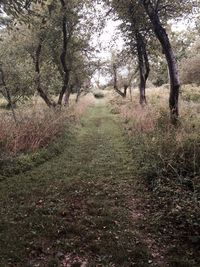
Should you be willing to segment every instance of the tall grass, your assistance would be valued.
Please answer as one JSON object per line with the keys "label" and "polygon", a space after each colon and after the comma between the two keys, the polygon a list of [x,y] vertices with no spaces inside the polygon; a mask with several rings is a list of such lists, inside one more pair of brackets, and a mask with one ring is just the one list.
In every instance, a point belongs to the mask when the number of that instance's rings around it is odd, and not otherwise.
{"label": "tall grass", "polygon": [[18,119],[18,124],[16,125],[8,112],[2,111],[4,116],[1,116],[0,121],[0,145],[1,157],[8,156],[15,156],[20,153],[32,152],[37,150],[48,145],[58,138],[66,130],[66,126],[73,121],[79,119],[87,108],[92,102],[91,97],[83,97],[79,103],[75,104],[75,102],[70,103],[70,107],[64,109],[60,111],[56,110],[52,110],[48,108],[42,103],[40,101],[32,102],[25,106],[20,107],[16,111]]}
{"label": "tall grass", "polygon": [[64,129],[64,125],[63,120],[64,119],[63,114],[58,114],[51,112],[46,111],[42,116],[38,116],[34,114],[32,116],[24,117],[16,126],[11,119],[4,120],[0,120],[0,141],[1,151],[6,154],[15,155],[21,152],[25,152],[34,151],[41,147],[43,147],[50,143],[62,133]]}
{"label": "tall grass", "polygon": [[133,103],[128,100],[115,99],[115,104],[124,123],[124,129],[128,132],[135,165],[135,173],[147,182],[148,187],[152,190],[156,200],[155,206],[159,205],[163,207],[158,216],[158,222],[165,224],[165,220],[169,219],[174,221],[174,229],[178,228],[185,231],[184,235],[193,236],[199,235],[200,226],[199,213],[200,185],[200,106],[192,101],[181,100],[180,121],[176,127],[170,124],[168,108],[167,91],[162,89],[152,89],[148,94],[149,101],[148,106],[141,108],[137,102],[137,97]]}
{"label": "tall grass", "polygon": [[166,98],[162,91],[154,91],[150,94],[148,106],[142,108],[136,101],[132,102],[125,100],[125,102],[117,103],[120,114],[124,121],[125,129],[129,134],[134,145],[134,153],[141,166],[140,171],[143,171],[143,175],[150,177],[150,180],[156,180],[156,177],[164,176],[167,177],[176,177],[179,182],[183,181],[185,178],[188,179],[200,174],[200,121],[199,106],[195,104],[184,101],[181,102],[181,115],[179,125],[175,128],[170,122],[168,112],[168,107]]}

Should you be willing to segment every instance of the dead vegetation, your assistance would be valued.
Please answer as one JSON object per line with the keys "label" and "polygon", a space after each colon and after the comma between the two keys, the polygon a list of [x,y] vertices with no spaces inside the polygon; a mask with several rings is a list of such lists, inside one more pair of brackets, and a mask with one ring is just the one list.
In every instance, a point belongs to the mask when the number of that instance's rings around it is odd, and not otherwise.
{"label": "dead vegetation", "polygon": [[49,109],[41,105],[40,101],[29,102],[27,105],[20,107],[16,111],[16,115],[18,119],[17,125],[14,123],[12,116],[9,111],[2,110],[4,116],[1,116],[0,123],[0,142],[1,154],[9,156],[15,156],[20,153],[32,152],[38,149],[46,146],[57,139],[64,131],[69,123],[80,118],[81,115],[85,110],[93,101],[92,96],[87,96],[82,98],[80,102],[76,105],[74,101],[70,104],[70,108],[66,109],[59,110]]}
{"label": "dead vegetation", "polygon": [[136,173],[146,184],[149,191],[146,192],[146,200],[139,203],[140,209],[147,211],[143,222],[145,231],[154,237],[161,248],[163,246],[171,266],[199,266],[199,257],[198,253],[200,237],[200,201],[200,141],[199,135],[200,127],[200,107],[198,103],[191,100],[185,101],[185,94],[193,94],[192,88],[183,87],[181,106],[181,115],[178,125],[174,126],[170,123],[167,111],[166,88],[160,88],[149,90],[149,98],[148,105],[142,109],[136,101],[124,100],[118,98],[114,100],[115,106],[115,113],[119,113],[124,123],[125,130],[128,134],[136,169]]}
{"label": "dead vegetation", "polygon": [[41,164],[62,152],[63,148],[65,145],[67,138],[69,138],[72,133],[72,126],[79,121],[88,106],[94,103],[94,98],[91,94],[80,98],[78,105],[73,97],[68,108],[64,108],[61,110],[48,109],[37,99],[20,106],[15,110],[17,118],[17,124],[15,123],[9,110],[2,109],[1,112],[2,115],[0,121],[0,180],[31,169]]}

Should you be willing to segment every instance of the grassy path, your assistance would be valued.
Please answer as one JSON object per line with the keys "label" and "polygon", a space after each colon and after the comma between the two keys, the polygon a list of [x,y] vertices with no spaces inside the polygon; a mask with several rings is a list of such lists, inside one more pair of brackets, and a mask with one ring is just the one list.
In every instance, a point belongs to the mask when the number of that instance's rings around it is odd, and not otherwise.
{"label": "grassy path", "polygon": [[63,149],[63,153],[55,158],[26,173],[1,181],[0,188],[0,266],[112,266],[149,266],[150,261],[146,247],[141,243],[134,228],[134,221],[126,203],[131,199],[133,190],[131,189],[134,178],[134,172],[131,160],[131,155],[115,115],[110,113],[104,102],[99,101],[97,105],[90,107],[82,121],[81,126],[77,128],[74,136]]}

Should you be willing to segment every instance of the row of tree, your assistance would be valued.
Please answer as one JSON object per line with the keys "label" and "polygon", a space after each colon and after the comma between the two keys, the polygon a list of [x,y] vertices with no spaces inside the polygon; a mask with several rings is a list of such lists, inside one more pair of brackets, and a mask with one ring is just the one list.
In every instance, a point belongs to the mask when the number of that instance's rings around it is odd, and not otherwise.
{"label": "row of tree", "polygon": [[[80,1],[74,0],[66,1],[62,0],[46,1],[22,1],[4,1],[0,4],[2,14],[1,19],[1,40],[0,44],[1,70],[1,80],[4,76],[4,81],[1,87],[1,92],[7,100],[9,105],[13,105],[22,98],[32,96],[36,89],[38,93],[49,107],[54,107],[58,105],[67,104],[71,93],[75,91],[79,94],[82,87],[89,89],[91,77],[95,69],[95,62],[93,62],[93,49],[90,42],[95,26],[91,17],[95,15],[91,13],[91,3],[88,1]],[[50,96],[55,94],[59,95],[57,101]],[[9,92],[9,98],[7,92]]]}
{"label": "row of tree", "polygon": [[[104,16],[97,22],[95,8],[99,2],[94,0],[24,0],[1,0],[0,5],[1,18],[0,65],[0,88],[2,93],[11,107],[19,100],[34,94],[35,89],[49,107],[53,107],[67,104],[71,93],[75,91],[79,94],[82,88],[86,89],[90,87],[91,78],[99,64],[94,61],[94,48],[91,44],[93,36],[99,29],[99,25],[104,25]],[[104,4],[109,10],[105,16],[114,16],[121,21],[120,27],[132,58],[137,58],[138,68],[128,74],[128,79],[123,82],[124,92],[119,89],[117,78],[117,71],[120,61],[113,60],[109,70],[113,72],[114,87],[122,96],[126,95],[127,89],[136,73],[139,72],[140,102],[143,106],[146,102],[145,90],[151,67],[155,58],[160,54],[164,54],[167,63],[162,62],[163,66],[167,66],[170,83],[169,107],[172,120],[176,121],[179,111],[178,106],[180,83],[176,57],[167,30],[169,19],[179,19],[192,14],[198,10],[198,1],[188,0],[103,0]],[[57,100],[50,97],[55,93],[59,95]]]}
{"label": "row of tree", "polygon": [[170,91],[169,104],[171,117],[172,121],[176,121],[179,113],[178,103],[179,97],[180,82],[176,57],[172,47],[170,39],[166,30],[167,25],[170,19],[179,19],[188,16],[197,11],[199,5],[198,1],[186,0],[182,1],[158,0],[130,0],[126,1],[120,0],[104,0],[111,8],[110,12],[112,11],[122,21],[121,25],[121,29],[128,44],[133,57],[137,56],[140,79],[140,102],[142,105],[146,103],[146,97],[145,93],[146,83],[150,72],[149,55],[154,52],[159,43],[163,54],[165,55],[170,82]]}

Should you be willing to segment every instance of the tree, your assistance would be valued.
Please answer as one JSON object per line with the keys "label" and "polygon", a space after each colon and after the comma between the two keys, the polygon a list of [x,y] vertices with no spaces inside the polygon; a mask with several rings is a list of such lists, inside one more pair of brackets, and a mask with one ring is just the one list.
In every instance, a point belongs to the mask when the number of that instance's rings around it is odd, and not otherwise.
{"label": "tree", "polygon": [[125,49],[120,52],[112,51],[111,58],[101,64],[101,70],[104,76],[108,77],[109,78],[108,83],[104,87],[108,87],[112,86],[117,93],[122,97],[126,97],[128,89],[131,91],[132,84],[138,71],[138,70],[137,66],[135,69],[135,59],[132,58],[132,55],[129,50]]}
{"label": "tree", "polygon": [[200,70],[200,41],[198,38],[195,43],[187,50],[187,57],[183,58],[180,65],[181,67],[181,77],[183,84],[188,84],[195,83],[198,85],[200,85],[200,78],[199,74]]}
{"label": "tree", "polygon": [[[17,124],[17,120],[13,105],[13,104],[10,93],[9,88],[8,88],[5,80],[4,71],[1,65],[0,66],[0,86],[4,88],[2,89],[5,90],[6,98],[8,100],[8,104],[10,105],[12,112],[15,123]],[[2,94],[4,95],[4,93],[2,90]]]}
{"label": "tree", "polygon": [[[78,6],[78,1],[74,0],[66,1],[55,0],[57,1],[29,1],[29,5],[24,8],[23,1],[19,1],[19,8],[15,6],[8,9],[8,14],[14,15],[15,19],[11,29],[11,35],[15,35],[16,30],[18,33],[18,41],[22,40],[20,44],[22,49],[26,51],[26,56],[34,62],[35,76],[35,83],[38,93],[49,107],[53,107],[57,104],[50,98],[50,94],[55,93],[59,94],[57,105],[62,105],[64,94],[65,96],[65,103],[67,103],[75,82],[78,87],[84,84],[83,79],[88,79],[89,71],[85,71],[89,69],[87,66],[89,64],[88,55],[92,50],[89,44],[92,32],[92,23],[88,21],[90,18],[86,16],[87,11],[86,6],[88,1],[83,1]],[[78,67],[76,62],[80,64],[84,69],[84,75],[78,75]],[[85,29],[86,21],[88,27]],[[59,81],[61,77],[63,84]],[[28,13],[32,14],[27,18]],[[78,81],[81,76],[82,81]],[[4,6],[5,10],[8,7]],[[16,11],[17,15],[13,12]]]}
{"label": "tree", "polygon": [[[69,76],[71,75],[77,78],[74,79],[79,88],[81,83],[82,82],[78,82],[78,78],[77,73],[73,74],[73,71],[77,72],[77,67],[75,67],[75,63],[80,57],[84,61],[86,61],[86,58],[87,50],[90,51],[89,43],[91,36],[93,24],[86,18],[87,17],[84,13],[84,9],[87,10],[88,6],[87,1],[71,1],[65,2],[65,0],[60,0],[61,5],[62,9],[62,28],[63,42],[62,51],[60,57],[61,62],[63,70],[63,86],[59,96],[58,104],[61,105],[64,94],[65,96],[65,106],[69,99],[69,97],[72,92],[72,88],[69,83],[72,78]],[[84,28],[87,22],[87,30]],[[85,16],[84,25],[82,21]],[[82,33],[84,35],[81,37]]]}
{"label": "tree", "polygon": [[[24,50],[21,45],[21,39],[19,42],[18,35],[18,31],[12,31],[12,34],[8,34],[5,29],[1,31],[0,51],[1,67],[4,73],[4,78],[6,85],[9,90],[12,104],[14,106],[20,101],[22,101],[32,95],[34,91],[33,80],[34,77],[33,72],[33,67],[31,63],[31,60],[28,55],[27,51]],[[8,107],[12,107],[10,101],[7,97],[7,94],[3,88],[1,92],[4,97],[8,103]]]}
{"label": "tree", "polygon": [[138,65],[140,80],[139,88],[140,94],[140,104],[142,105],[146,104],[146,95],[145,91],[146,87],[146,83],[150,72],[149,57],[147,49],[147,39],[149,35],[149,27],[146,27],[146,19],[144,15],[144,11],[137,2],[131,1],[118,1],[112,0],[114,1],[109,1],[109,3],[113,9],[115,13],[122,22],[120,26],[126,42],[129,47],[133,57],[137,56]]}
{"label": "tree", "polygon": [[[149,29],[151,34],[151,28],[160,43],[164,54],[166,58],[169,73],[170,81],[170,95],[169,99],[170,113],[172,121],[176,122],[179,113],[178,108],[178,103],[180,83],[179,78],[177,64],[175,55],[171,45],[171,43],[166,30],[165,27],[169,19],[175,19],[191,12],[193,8],[195,1],[191,0],[180,1],[162,0],[152,0],[120,1],[105,1],[113,6],[119,17],[125,24],[125,33],[127,30],[126,26],[131,27],[132,24],[135,35],[129,36],[129,40],[138,40],[137,35],[138,37],[137,30],[141,34],[143,31],[143,27],[144,23]],[[143,82],[139,84],[145,84],[145,75],[141,75]],[[142,62],[142,56],[138,57],[139,62]],[[151,35],[146,39],[151,39],[153,35]],[[141,74],[144,69],[141,67],[140,70]],[[143,58],[145,58],[145,53],[143,50]],[[148,66],[147,68],[147,75],[148,73]],[[127,12],[128,9],[131,12]],[[138,43],[142,43],[141,41]]]}
{"label": "tree", "polygon": [[178,105],[179,95],[180,83],[177,64],[175,55],[171,45],[171,43],[165,28],[163,24],[169,19],[173,17],[177,17],[183,15],[183,13],[191,12],[191,8],[194,1],[181,1],[159,0],[154,1],[152,0],[138,0],[144,8],[148,16],[155,34],[160,43],[167,62],[170,80],[170,94],[169,101],[170,113],[172,122],[176,123],[179,113],[179,109]]}
{"label": "tree", "polygon": [[165,54],[168,66],[169,73],[170,79],[170,96],[169,100],[170,112],[172,121],[176,121],[177,118],[179,113],[178,104],[179,94],[180,82],[179,78],[177,65],[175,56],[169,39],[165,29],[162,24],[160,20],[158,9],[159,7],[158,8],[159,1],[157,1],[157,5],[155,6],[154,6],[151,1],[142,0],[141,2],[144,6],[145,10],[148,15],[153,27],[156,36],[160,42],[162,46],[163,52]]}

